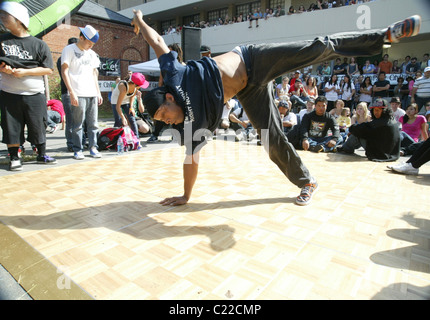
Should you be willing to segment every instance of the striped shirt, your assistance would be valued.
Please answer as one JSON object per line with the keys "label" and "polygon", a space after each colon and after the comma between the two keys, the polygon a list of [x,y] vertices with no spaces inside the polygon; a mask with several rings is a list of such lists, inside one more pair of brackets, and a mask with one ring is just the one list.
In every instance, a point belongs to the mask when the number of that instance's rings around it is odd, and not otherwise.
{"label": "striped shirt", "polygon": [[416,95],[422,98],[429,98],[430,96],[430,77],[428,78],[427,78],[424,76],[416,80],[413,86],[415,88],[417,88]]}

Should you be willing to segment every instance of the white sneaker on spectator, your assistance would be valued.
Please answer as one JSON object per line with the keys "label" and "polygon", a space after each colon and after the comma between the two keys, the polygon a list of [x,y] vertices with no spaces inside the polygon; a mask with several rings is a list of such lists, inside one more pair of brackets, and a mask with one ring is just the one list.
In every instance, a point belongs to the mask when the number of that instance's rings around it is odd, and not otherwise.
{"label": "white sneaker on spectator", "polygon": [[391,164],[386,166],[387,168],[392,170],[394,166],[395,167],[400,166],[406,163],[403,161],[399,163],[397,163]]}
{"label": "white sneaker on spectator", "polygon": [[73,158],[77,160],[81,160],[85,159],[85,157],[82,151],[78,151],[80,152],[75,152]]}
{"label": "white sneaker on spectator", "polygon": [[9,164],[9,170],[12,171],[22,171],[22,164],[21,159],[13,159],[15,160],[11,160]]}
{"label": "white sneaker on spectator", "polygon": [[418,175],[419,171],[419,169],[413,167],[411,163],[405,163],[397,166],[393,166],[392,169],[393,170],[399,173],[400,173],[408,175]]}
{"label": "white sneaker on spectator", "polygon": [[90,154],[93,158],[100,158],[102,157],[99,151],[94,147],[92,149],[91,147]]}
{"label": "white sneaker on spectator", "polygon": [[238,142],[244,140],[244,138],[245,134],[242,132],[241,132],[235,136],[235,141]]}

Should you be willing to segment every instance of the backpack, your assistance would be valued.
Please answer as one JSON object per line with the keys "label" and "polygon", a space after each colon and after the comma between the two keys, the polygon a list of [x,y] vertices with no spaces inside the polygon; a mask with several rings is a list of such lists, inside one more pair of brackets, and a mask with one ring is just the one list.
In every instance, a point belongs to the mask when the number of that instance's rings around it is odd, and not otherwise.
{"label": "backpack", "polygon": [[99,150],[116,149],[118,139],[122,139],[124,147],[126,145],[125,151],[137,150],[139,148],[140,142],[132,130],[128,127],[122,127],[118,128],[114,127],[112,128],[107,128],[102,130],[99,135],[97,142]]}
{"label": "backpack", "polygon": [[123,134],[120,136],[122,137],[124,146],[126,146],[126,150],[124,151],[129,151],[136,150],[138,149],[140,145],[140,141],[139,140],[134,133],[130,128],[131,127],[123,127]]}
{"label": "backpack", "polygon": [[112,148],[112,149],[116,148],[116,145],[119,137],[123,135],[124,131],[124,128],[118,128],[114,127],[112,128],[108,128],[104,129],[100,132],[98,137],[97,142],[99,149],[100,150],[106,150]]}

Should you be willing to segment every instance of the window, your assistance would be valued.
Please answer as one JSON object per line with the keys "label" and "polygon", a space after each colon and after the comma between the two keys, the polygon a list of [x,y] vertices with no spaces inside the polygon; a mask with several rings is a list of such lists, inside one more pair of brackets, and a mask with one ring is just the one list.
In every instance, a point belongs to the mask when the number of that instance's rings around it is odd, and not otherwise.
{"label": "window", "polygon": [[194,14],[196,15],[192,15],[183,17],[183,25],[186,26],[190,26],[190,23],[193,22],[195,27],[197,27],[200,21],[200,14]]}
{"label": "window", "polygon": [[285,10],[285,1],[283,0],[270,0],[269,3],[269,8],[273,9],[274,11],[278,6],[279,4],[283,10],[284,8]]}
{"label": "window", "polygon": [[[241,14],[245,17],[250,13],[254,13],[255,10],[259,8],[261,9],[261,2],[259,1],[255,1],[253,2],[247,3],[239,5],[236,6],[236,14],[237,16]],[[265,9],[261,10],[264,11]]]}
{"label": "window", "polygon": [[216,21],[222,18],[223,22],[228,14],[228,8],[221,8],[223,9],[219,9],[211,11],[208,12],[208,17],[207,21],[210,22]]}
{"label": "window", "polygon": [[168,29],[169,31],[170,26],[175,27],[176,27],[176,20],[172,19],[173,20],[166,20],[161,22],[161,28],[163,33],[167,31]]}

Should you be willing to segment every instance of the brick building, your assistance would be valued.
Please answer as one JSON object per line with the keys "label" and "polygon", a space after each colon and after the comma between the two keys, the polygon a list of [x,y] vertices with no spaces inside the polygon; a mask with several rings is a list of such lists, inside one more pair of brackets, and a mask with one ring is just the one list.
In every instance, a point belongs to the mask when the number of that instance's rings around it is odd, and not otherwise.
{"label": "brick building", "polygon": [[[130,24],[131,20],[94,2],[87,0],[77,13],[65,21],[55,29],[45,35],[42,38],[50,48],[55,63],[59,57],[63,49],[67,44],[68,39],[72,37],[79,37],[80,32],[79,27],[83,27],[88,24],[92,26],[99,31],[100,37],[98,42],[94,45],[93,50],[102,58],[119,59],[122,79],[127,73],[128,69],[128,65],[148,61],[148,45],[143,39],[141,35],[137,36],[133,33],[133,29]],[[55,67],[53,75],[49,78],[51,98],[58,97],[59,87],[59,73]],[[108,92],[102,92],[104,102],[102,107],[107,113],[111,109],[108,97]],[[99,81],[110,81],[114,80],[114,76],[100,76]]]}

